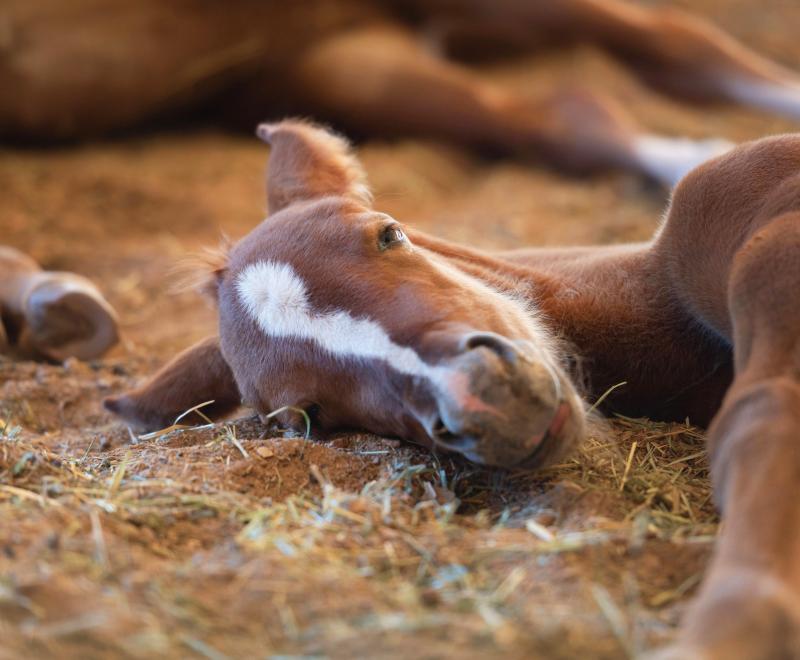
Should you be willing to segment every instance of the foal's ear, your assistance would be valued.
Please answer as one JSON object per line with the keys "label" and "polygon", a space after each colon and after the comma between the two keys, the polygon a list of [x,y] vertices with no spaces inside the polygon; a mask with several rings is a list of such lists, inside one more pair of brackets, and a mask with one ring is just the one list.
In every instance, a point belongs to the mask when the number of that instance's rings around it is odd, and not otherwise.
{"label": "foal's ear", "polygon": [[[217,337],[210,337],[182,352],[139,387],[123,394],[106,398],[103,403],[105,408],[136,428],[148,431],[157,430],[171,425],[179,415],[201,403],[214,401],[202,408],[203,415],[213,420],[232,412],[240,405],[240,396],[232,371],[222,355]],[[205,418],[192,412],[184,423],[199,423]]]}
{"label": "foal's ear", "polygon": [[349,197],[366,206],[371,204],[372,198],[366,183],[366,176],[349,143],[342,137],[314,124],[297,120],[285,120],[278,123],[258,125],[257,135],[271,146],[267,177],[267,190],[270,213],[274,213],[293,203],[328,196],[340,196]]}

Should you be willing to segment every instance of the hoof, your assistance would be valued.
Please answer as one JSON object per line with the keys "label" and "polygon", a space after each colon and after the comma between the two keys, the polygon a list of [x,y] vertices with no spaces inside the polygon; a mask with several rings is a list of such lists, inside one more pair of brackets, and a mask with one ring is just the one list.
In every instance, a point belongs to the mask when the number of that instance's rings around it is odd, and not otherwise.
{"label": "hoof", "polygon": [[27,294],[24,311],[29,342],[36,351],[49,359],[62,361],[70,357],[87,360],[99,357],[115,344],[119,338],[117,315],[96,287],[86,279],[70,273],[42,273]]}

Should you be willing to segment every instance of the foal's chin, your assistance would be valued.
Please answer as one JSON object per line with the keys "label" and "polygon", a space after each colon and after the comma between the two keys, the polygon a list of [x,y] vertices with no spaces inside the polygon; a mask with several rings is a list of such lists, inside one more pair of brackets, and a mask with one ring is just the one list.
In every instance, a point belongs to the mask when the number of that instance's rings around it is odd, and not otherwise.
{"label": "foal's chin", "polygon": [[579,447],[586,434],[585,414],[581,406],[574,407],[566,402],[562,402],[554,414],[550,424],[543,431],[538,424],[527,425],[521,419],[510,433],[507,428],[497,429],[490,425],[482,429],[480,435],[466,436],[434,437],[434,445],[461,454],[470,461],[483,466],[513,470],[538,470],[557,464]]}

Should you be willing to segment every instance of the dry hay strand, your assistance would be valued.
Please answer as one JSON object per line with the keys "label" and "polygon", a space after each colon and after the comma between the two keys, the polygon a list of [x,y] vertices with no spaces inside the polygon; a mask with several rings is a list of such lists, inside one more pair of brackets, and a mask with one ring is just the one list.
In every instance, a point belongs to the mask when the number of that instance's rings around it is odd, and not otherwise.
{"label": "dry hay strand", "polygon": [[[701,432],[687,424],[660,424],[619,417],[596,429],[574,457],[541,473],[486,470],[452,456],[440,456],[369,436],[343,436],[328,446],[296,440],[262,439],[263,428],[250,418],[160,433],[108,451],[55,451],[52,435],[29,433],[13,419],[4,419],[0,450],[0,516],[35,539],[35,526],[58,530],[60,549],[47,553],[52,589],[72,590],[77,575],[110,596],[103,619],[91,607],[56,626],[40,601],[27,595],[33,569],[25,563],[0,559],[0,572],[17,576],[3,587],[0,603],[28,622],[14,643],[27,652],[61,642],[76,630],[111,648],[128,651],[143,634],[158,651],[225,655],[236,646],[230,631],[246,629],[274,651],[302,652],[366,638],[399,644],[409,634],[435,637],[438,630],[472,645],[478,637],[496,649],[535,649],[552,656],[571,625],[569,612],[552,605],[549,619],[561,622],[548,632],[530,627],[531,608],[541,601],[559,603],[570,598],[535,586],[562,571],[588,571],[578,592],[598,613],[593,640],[569,639],[565,649],[607,648],[609,654],[634,652],[660,630],[653,622],[692,592],[701,574],[695,567],[663,584],[646,585],[628,575],[596,575],[592,558],[642,552],[657,542],[706,548],[717,529]],[[231,479],[238,464],[259,479],[269,465],[280,481],[299,469],[306,476],[289,490],[237,489]],[[121,578],[144,573],[164,584],[158,594],[142,601],[120,591]],[[342,481],[320,462],[329,454],[342,457],[359,473],[372,464],[374,477]],[[204,557],[189,585],[180,575],[188,550]],[[128,630],[126,602],[131,598],[150,615],[136,621],[137,635]],[[331,604],[331,584],[352,593],[351,605]],[[272,585],[268,605],[259,594],[264,584]],[[195,479],[206,467],[217,479]],[[173,458],[192,467],[178,471]],[[210,607],[218,620],[208,620]]]}

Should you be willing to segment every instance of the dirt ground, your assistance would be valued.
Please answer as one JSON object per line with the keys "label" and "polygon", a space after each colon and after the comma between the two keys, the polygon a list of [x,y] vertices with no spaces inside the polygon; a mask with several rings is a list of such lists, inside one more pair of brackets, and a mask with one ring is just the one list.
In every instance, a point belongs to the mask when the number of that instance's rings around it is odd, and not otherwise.
{"label": "dirt ground", "polygon": [[[669,640],[709,558],[717,523],[710,495],[702,433],[692,427],[618,418],[592,436],[578,456],[538,476],[491,471],[371,436],[342,435],[326,445],[266,431],[245,411],[228,423],[141,440],[101,409],[101,398],[130,387],[180,349],[214,331],[214,311],[191,293],[170,293],[173,266],[186,254],[219,241],[220,231],[239,238],[264,216],[263,173],[267,151],[257,139],[196,127],[60,150],[0,150],[0,241],[26,250],[48,268],[74,270],[94,278],[121,315],[125,342],[101,361],[55,365],[0,361],[0,657],[314,657],[611,658],[632,656]],[[373,142],[359,146],[381,210],[438,235],[483,247],[620,242],[647,238],[657,225],[666,194],[623,174],[576,180],[524,164],[489,160],[431,141]],[[624,71],[596,51],[581,50],[485,67],[494,80],[533,93],[550,84],[582,83],[614,93],[650,128],[670,133],[744,140],[797,128],[790,123],[739,109],[685,107],[643,89]],[[681,4],[708,15],[749,44],[800,69],[800,5],[782,0],[684,0]]]}

